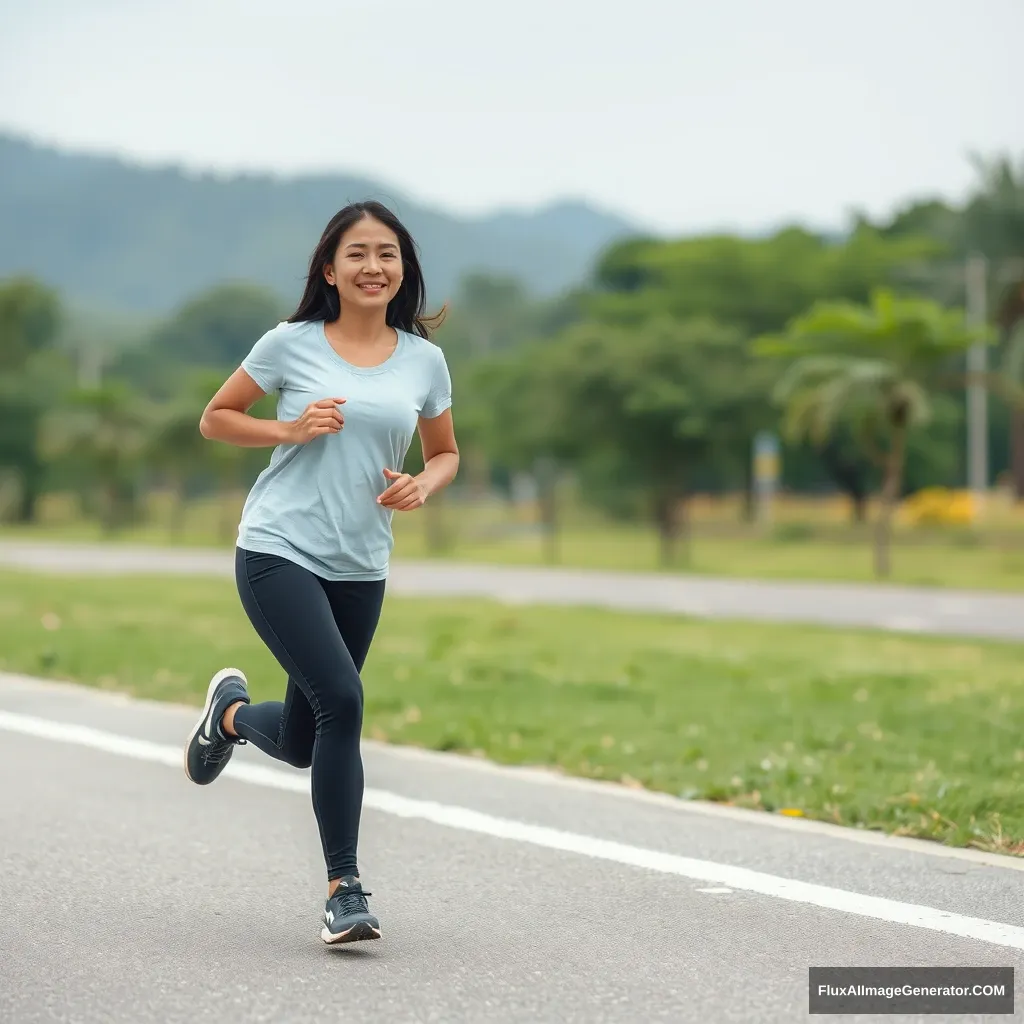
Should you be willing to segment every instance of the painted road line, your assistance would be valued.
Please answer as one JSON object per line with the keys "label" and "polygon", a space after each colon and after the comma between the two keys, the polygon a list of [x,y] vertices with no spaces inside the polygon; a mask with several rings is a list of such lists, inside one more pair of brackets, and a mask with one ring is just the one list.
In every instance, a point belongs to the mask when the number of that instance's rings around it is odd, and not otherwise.
{"label": "painted road line", "polygon": [[[676,814],[695,815],[806,835],[817,835],[839,841],[871,846],[889,851],[900,850],[917,855],[989,866],[1004,870],[1024,872],[1024,857],[987,852],[969,847],[956,847],[929,840],[894,835],[886,832],[706,801],[685,799],[664,792],[628,787],[611,781],[572,776],[542,765],[512,765],[495,763],[477,756],[377,741],[364,736],[361,741],[364,750],[417,766],[486,774],[534,786],[551,787],[653,806]],[[99,689],[78,683],[0,672],[0,694],[5,687],[63,694],[124,707],[132,706],[156,713],[181,713],[193,720],[200,706],[130,696],[122,692]]]}
{"label": "painted road line", "polygon": [[[1024,951],[1024,927],[970,917],[926,907],[795,880],[735,866],[681,856],[494,816],[457,806],[411,798],[383,790],[366,789],[364,806],[399,817],[428,821],[441,826],[677,876],[713,886],[749,892],[862,917],[921,928]],[[42,739],[86,747],[119,756],[161,764],[182,770],[182,748],[163,745],[81,726],[0,710],[0,729]],[[223,774],[240,782],[309,795],[309,777],[255,765],[230,763]]]}

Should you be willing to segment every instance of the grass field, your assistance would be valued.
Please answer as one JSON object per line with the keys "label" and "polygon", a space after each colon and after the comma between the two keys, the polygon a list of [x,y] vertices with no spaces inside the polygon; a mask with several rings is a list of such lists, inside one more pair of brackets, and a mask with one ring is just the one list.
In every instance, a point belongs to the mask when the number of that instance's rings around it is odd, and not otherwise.
{"label": "grass field", "polygon": [[[509,607],[482,601],[407,600],[390,597],[364,675],[366,699],[365,735],[388,741],[477,754],[500,762],[554,766],[568,773],[717,801],[1020,855],[1024,853],[1024,701],[1020,646],[820,629],[712,622],[569,608]],[[227,580],[54,577],[4,572],[0,574],[0,668],[98,685],[145,697],[200,704],[211,672],[228,663],[247,670],[256,700],[279,696],[284,674],[257,640]]]}

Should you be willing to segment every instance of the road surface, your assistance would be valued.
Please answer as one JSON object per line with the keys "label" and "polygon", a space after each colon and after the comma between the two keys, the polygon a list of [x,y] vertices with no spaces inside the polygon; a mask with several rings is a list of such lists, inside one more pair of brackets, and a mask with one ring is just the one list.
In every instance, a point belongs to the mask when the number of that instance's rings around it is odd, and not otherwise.
{"label": "road surface", "polygon": [[[195,712],[64,685],[0,675],[0,1020],[20,1024],[168,1024],[212,1021],[323,1024],[327,1021],[482,1022],[790,1022],[807,1017],[808,966],[1024,966],[1024,863],[746,812],[715,809],[536,772],[507,770],[469,759],[368,744],[360,865],[385,937],[379,942],[332,950],[319,941],[324,880],[306,773],[278,765],[250,747],[240,748],[224,777],[205,790],[188,784],[181,767],[181,742]],[[902,1018],[926,1022],[1008,1018],[939,1015]]]}
{"label": "road surface", "polygon": [[[703,617],[886,629],[895,631],[1024,641],[1024,595],[849,583],[784,582],[576,570],[395,560],[389,582],[389,592],[417,596],[473,596],[528,603],[586,604],[628,610],[676,613]],[[206,574],[232,577],[232,551],[0,541],[0,566],[55,572]]]}

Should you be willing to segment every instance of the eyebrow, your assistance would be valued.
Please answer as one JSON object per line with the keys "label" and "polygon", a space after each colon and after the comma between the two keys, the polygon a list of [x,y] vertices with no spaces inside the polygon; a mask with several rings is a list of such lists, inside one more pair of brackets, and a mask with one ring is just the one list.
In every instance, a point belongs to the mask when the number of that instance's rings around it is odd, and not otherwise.
{"label": "eyebrow", "polygon": [[[349,243],[346,248],[351,249],[365,249],[369,248],[368,243]],[[386,248],[397,249],[398,247],[395,243],[387,242],[380,243],[380,248]]]}

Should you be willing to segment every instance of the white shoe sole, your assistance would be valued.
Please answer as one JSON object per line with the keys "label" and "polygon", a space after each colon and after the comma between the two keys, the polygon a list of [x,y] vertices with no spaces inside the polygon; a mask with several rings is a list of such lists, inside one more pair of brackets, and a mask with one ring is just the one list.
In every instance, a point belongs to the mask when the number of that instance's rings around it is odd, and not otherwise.
{"label": "white shoe sole", "polygon": [[205,704],[202,713],[193,729],[189,733],[184,746],[183,763],[186,776],[190,781],[194,781],[188,771],[188,751],[191,745],[201,730],[210,712],[216,689],[223,680],[230,677],[240,678],[247,685],[247,678],[241,670],[234,668],[224,668],[214,675],[209,685]]}
{"label": "white shoe sole", "polygon": [[375,928],[368,922],[358,922],[345,932],[334,934],[326,926],[322,929],[321,938],[326,944],[337,944],[356,941],[381,939],[381,931]]}

